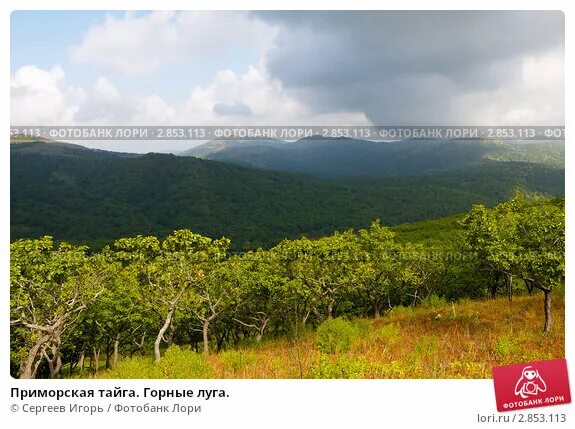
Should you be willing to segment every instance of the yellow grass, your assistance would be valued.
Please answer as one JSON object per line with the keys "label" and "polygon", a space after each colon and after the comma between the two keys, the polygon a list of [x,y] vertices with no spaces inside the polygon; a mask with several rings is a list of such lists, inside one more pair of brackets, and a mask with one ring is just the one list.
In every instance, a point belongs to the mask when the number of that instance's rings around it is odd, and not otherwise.
{"label": "yellow grass", "polygon": [[[511,305],[505,297],[494,300],[466,301],[434,308],[398,309],[376,320],[364,320],[365,332],[356,339],[348,352],[330,355],[320,353],[317,346],[317,333],[311,331],[298,340],[279,339],[264,341],[259,346],[213,353],[207,357],[210,377],[217,378],[462,378],[490,378],[492,366],[564,357],[564,302],[558,298],[553,306],[554,325],[551,333],[543,334],[542,296],[526,297],[514,297]],[[99,377],[115,376],[113,372],[102,372]]]}
{"label": "yellow grass", "polygon": [[[368,378],[490,378],[492,366],[564,357],[564,304],[559,302],[554,305],[554,330],[549,334],[542,334],[542,297],[515,297],[510,305],[506,298],[491,300],[466,302],[444,307],[398,311],[376,320],[366,321],[371,325],[369,333],[354,342],[350,351],[344,354],[324,356],[324,360],[334,363],[340,360],[362,362],[352,373]],[[311,333],[298,341],[277,340],[266,342],[256,348],[210,355],[208,359],[216,378],[307,378],[313,376],[313,367],[320,365],[320,354],[316,348],[316,333]]]}

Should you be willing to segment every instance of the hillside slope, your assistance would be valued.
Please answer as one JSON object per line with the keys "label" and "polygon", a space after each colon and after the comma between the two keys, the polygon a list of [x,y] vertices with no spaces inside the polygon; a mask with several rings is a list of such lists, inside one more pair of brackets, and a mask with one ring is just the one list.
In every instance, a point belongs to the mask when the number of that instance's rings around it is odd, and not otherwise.
{"label": "hillside slope", "polygon": [[[260,344],[212,354],[204,361],[193,351],[172,351],[177,364],[166,362],[159,369],[152,356],[128,358],[116,368],[96,374],[96,378],[168,378],[178,376],[184,378],[385,378],[403,379],[424,378],[491,378],[491,367],[520,362],[564,358],[564,345],[564,299],[558,299],[554,306],[557,328],[550,334],[543,334],[539,328],[541,297],[515,297],[511,305],[506,298],[478,301],[463,301],[452,304],[440,302],[416,308],[401,307],[378,319],[354,321],[362,328],[362,334],[353,341],[349,351],[332,354],[322,354],[318,349],[318,333],[309,331],[302,339],[271,339]],[[88,370],[78,376],[89,376]]]}
{"label": "hillside slope", "polygon": [[164,235],[177,228],[187,228],[209,236],[227,236],[231,238],[235,249],[270,246],[285,238],[294,238],[302,235],[317,236],[352,227],[364,227],[377,218],[390,225],[441,217],[466,211],[475,203],[495,204],[508,198],[519,190],[557,196],[564,194],[564,171],[532,163],[512,163],[492,162],[463,170],[434,175],[376,179],[328,180],[293,174],[255,170],[223,163],[170,155],[152,154],[141,156],[126,156],[109,152],[77,150],[59,153],[60,149],[51,151],[44,146],[22,150],[20,145],[11,145],[11,238],[34,237],[49,234],[57,239],[88,243],[97,247],[118,237],[140,234]]}
{"label": "hillside slope", "polygon": [[180,154],[262,169],[303,173],[326,177],[397,176],[426,174],[453,171],[478,165],[490,160],[509,162],[532,162],[560,166],[564,165],[564,142],[513,142],[466,140],[435,140],[431,141],[413,140],[390,142],[376,142],[343,138],[337,139],[323,139],[316,137],[293,142],[265,141],[234,141],[230,142],[214,141],[193,148]]}

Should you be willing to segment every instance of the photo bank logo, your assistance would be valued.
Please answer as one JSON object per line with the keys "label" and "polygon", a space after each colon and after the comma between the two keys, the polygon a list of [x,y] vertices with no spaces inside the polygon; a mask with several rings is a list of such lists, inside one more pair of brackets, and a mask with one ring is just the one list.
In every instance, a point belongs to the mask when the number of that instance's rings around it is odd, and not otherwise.
{"label": "photo bank logo", "polygon": [[492,369],[497,407],[498,411],[508,411],[553,405],[566,404],[571,402],[566,360],[562,359],[543,361],[496,367]]}
{"label": "photo bank logo", "polygon": [[517,383],[515,389],[515,395],[521,396],[521,398],[526,399],[532,396],[536,396],[540,393],[546,392],[547,388],[545,383],[543,379],[540,375],[538,370],[532,368],[532,366],[527,366],[523,369],[522,374]]}

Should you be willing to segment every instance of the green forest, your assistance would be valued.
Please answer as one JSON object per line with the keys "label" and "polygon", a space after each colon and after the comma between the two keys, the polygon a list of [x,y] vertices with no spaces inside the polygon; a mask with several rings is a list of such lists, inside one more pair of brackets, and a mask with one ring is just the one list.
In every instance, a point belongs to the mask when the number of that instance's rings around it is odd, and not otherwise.
{"label": "green forest", "polygon": [[[341,232],[321,234],[327,226],[318,225],[308,239],[298,231],[266,248],[260,247],[240,252],[226,236],[217,239],[200,228],[147,234],[145,229],[94,248],[75,242],[73,218],[65,218],[67,207],[82,205],[89,194],[96,203],[118,215],[124,208],[103,204],[94,188],[98,183],[112,194],[136,190],[119,181],[112,192],[110,171],[118,160],[107,160],[83,175],[85,196],[65,192],[66,187],[80,186],[77,173],[87,166],[73,158],[54,180],[63,185],[61,195],[55,199],[56,185],[46,180],[41,208],[47,211],[54,200],[61,206],[51,222],[71,224],[71,241],[62,241],[64,229],[53,228],[61,234],[36,238],[19,238],[25,231],[16,227],[11,248],[11,375],[22,378],[101,377],[137,378],[272,377],[356,378],[361,377],[449,377],[484,378],[491,363],[505,363],[519,356],[543,359],[563,356],[563,320],[565,226],[564,199],[522,194],[508,196],[509,189],[491,193],[491,200],[507,200],[496,205],[473,204],[465,195],[481,193],[481,184],[493,191],[499,180],[487,171],[474,173],[483,180],[462,180],[456,175],[429,178],[430,189],[450,189],[463,197],[453,209],[469,204],[465,214],[394,227],[385,226],[383,218],[360,228],[333,228]],[[143,208],[161,199],[160,188],[178,202],[178,194],[161,187],[169,178],[182,173],[176,168],[158,169],[153,181],[140,184],[142,194],[125,194],[126,201],[139,201]],[[554,175],[536,166],[513,164],[526,185],[537,174],[543,175],[536,187]],[[173,163],[171,156],[132,157],[134,168],[124,168],[125,179],[141,180],[137,166],[158,159]],[[327,219],[301,177],[292,176],[293,183],[301,182],[301,212],[305,216],[305,200],[312,199],[314,212]],[[129,212],[134,231],[140,227],[142,211]],[[262,181],[277,181],[275,188],[281,195],[281,179],[273,173],[265,174]],[[225,166],[244,176],[235,183],[249,183],[249,170]],[[29,174],[40,179],[44,165],[29,165]],[[264,206],[262,210],[274,210],[281,227],[287,228],[277,207]],[[227,196],[258,199],[258,195],[238,191]],[[406,194],[403,211],[414,206],[414,196]],[[102,224],[92,223],[96,238],[101,238]],[[22,213],[20,196],[11,213]],[[32,189],[19,189],[21,195],[31,195]],[[31,224],[29,234],[37,234],[37,225]],[[46,217],[46,211],[28,216]],[[253,218],[252,228],[261,228]],[[158,213],[168,206],[157,206]]]}
{"label": "green forest", "polygon": [[344,138],[324,138],[314,136],[293,142],[272,141],[211,141],[184,151],[180,155],[220,161],[260,169],[304,173],[320,177],[332,177],[399,176],[429,174],[465,169],[476,166],[490,160],[504,162],[528,162],[563,167],[565,158],[565,146],[563,141],[536,141],[524,142],[481,140],[476,139],[460,140],[404,140],[388,142],[378,142]]}
{"label": "green forest", "polygon": [[[450,158],[452,170],[433,174],[424,174],[429,168],[440,169],[446,167],[445,156],[430,156],[417,172],[398,176],[335,177],[325,178],[287,172],[258,170],[225,163],[165,154],[134,155],[92,150],[80,146],[56,143],[27,142],[11,144],[10,192],[11,240],[49,235],[55,240],[87,245],[94,250],[98,250],[120,238],[142,234],[165,238],[176,229],[187,229],[209,237],[225,236],[231,239],[232,251],[243,251],[274,247],[283,239],[323,237],[339,230],[366,228],[375,218],[389,226],[438,218],[466,212],[477,202],[492,206],[509,199],[518,192],[560,197],[564,194],[564,170],[560,165],[539,163],[544,157],[541,153],[546,146],[538,145],[539,151],[525,151],[515,158],[531,162],[485,160],[479,164],[475,154],[488,148],[496,153],[493,148],[482,143],[462,145]],[[332,159],[326,156],[319,161],[329,165]],[[464,164],[456,159],[472,159],[472,164]],[[415,148],[407,145],[405,159]],[[370,160],[370,153],[363,153],[362,159]],[[552,157],[553,163],[558,162],[558,157]]]}

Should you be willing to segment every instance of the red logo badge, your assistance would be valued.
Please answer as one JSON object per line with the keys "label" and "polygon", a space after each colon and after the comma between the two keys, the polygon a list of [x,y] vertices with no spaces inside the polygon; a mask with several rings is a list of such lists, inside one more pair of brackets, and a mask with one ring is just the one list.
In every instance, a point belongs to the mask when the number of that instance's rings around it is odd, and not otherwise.
{"label": "red logo badge", "polygon": [[561,358],[556,360],[542,361],[506,366],[494,367],[492,370],[498,411],[508,411],[553,405],[565,404],[571,402],[566,360]]}

